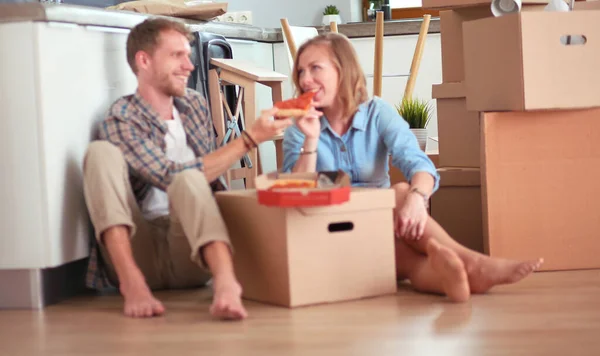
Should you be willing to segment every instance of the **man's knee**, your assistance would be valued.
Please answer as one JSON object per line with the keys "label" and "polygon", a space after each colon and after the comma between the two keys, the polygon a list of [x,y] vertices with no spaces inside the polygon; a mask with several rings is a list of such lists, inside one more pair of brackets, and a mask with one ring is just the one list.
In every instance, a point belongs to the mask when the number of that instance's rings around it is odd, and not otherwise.
{"label": "man's knee", "polygon": [[113,164],[124,159],[122,153],[118,147],[107,141],[94,141],[89,144],[84,160],[84,169],[90,165],[100,165],[104,162]]}
{"label": "man's knee", "polygon": [[187,169],[175,175],[172,181],[167,189],[168,194],[177,194],[174,192],[191,191],[210,191],[210,186],[205,176],[201,171],[194,169]]}

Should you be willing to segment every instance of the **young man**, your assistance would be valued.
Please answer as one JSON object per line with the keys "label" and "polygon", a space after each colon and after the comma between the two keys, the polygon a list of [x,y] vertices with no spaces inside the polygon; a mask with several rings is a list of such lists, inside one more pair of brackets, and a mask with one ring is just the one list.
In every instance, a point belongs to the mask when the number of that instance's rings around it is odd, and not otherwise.
{"label": "young man", "polygon": [[247,152],[259,143],[270,139],[292,124],[291,120],[270,120],[276,109],[263,112],[258,120],[241,137],[217,149],[212,123],[204,97],[187,88],[188,77],[194,68],[190,60],[190,34],[182,23],[165,19],[149,19],[132,29],[127,40],[127,59],[137,78],[138,86],[135,94],[122,97],[113,104],[99,130],[100,140],[91,143],[84,161],[84,193],[96,236],[88,273],[88,286],[98,289],[116,284],[124,298],[124,314],[131,317],[148,317],[164,314],[165,308],[150,292],[157,289],[202,286],[212,277],[214,293],[210,314],[223,319],[243,319],[248,315],[241,302],[241,288],[235,277],[232,262],[232,249],[224,223],[212,194],[219,187],[218,178]]}

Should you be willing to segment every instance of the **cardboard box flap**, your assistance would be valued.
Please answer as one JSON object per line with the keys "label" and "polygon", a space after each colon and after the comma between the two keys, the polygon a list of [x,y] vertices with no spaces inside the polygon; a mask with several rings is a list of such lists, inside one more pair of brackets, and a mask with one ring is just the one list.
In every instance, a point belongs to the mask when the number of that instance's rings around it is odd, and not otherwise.
{"label": "cardboard box flap", "polygon": [[453,186],[481,186],[481,180],[480,169],[476,168],[447,168],[439,168],[438,172],[440,175],[440,186],[444,187]]}
{"label": "cardboard box flap", "polygon": [[130,1],[121,3],[114,6],[107,7],[107,9],[116,10],[124,10],[142,13],[199,20],[210,20],[227,12],[228,3],[206,3],[196,0],[187,1],[181,0],[138,0],[136,1]]}
{"label": "cardboard box flap", "polygon": [[454,83],[445,83],[432,85],[432,98],[436,99],[451,98],[462,98],[466,97],[466,90],[464,82],[458,82]]}

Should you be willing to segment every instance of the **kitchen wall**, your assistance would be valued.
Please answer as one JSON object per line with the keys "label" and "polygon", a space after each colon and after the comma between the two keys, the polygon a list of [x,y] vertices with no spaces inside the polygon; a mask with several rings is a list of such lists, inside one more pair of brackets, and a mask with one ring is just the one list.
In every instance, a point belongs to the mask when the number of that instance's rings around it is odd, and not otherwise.
{"label": "kitchen wall", "polygon": [[286,17],[291,25],[296,26],[314,26],[321,25],[322,17],[322,12],[327,5],[334,5],[338,7],[343,23],[354,22],[360,22],[362,19],[361,0],[264,0],[228,0],[228,11],[252,11],[253,25],[259,27],[280,28],[280,18]]}

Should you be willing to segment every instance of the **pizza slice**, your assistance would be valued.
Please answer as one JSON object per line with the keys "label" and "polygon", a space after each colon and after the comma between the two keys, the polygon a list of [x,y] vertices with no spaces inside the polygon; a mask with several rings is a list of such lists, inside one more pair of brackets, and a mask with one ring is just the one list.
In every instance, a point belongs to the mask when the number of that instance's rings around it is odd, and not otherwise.
{"label": "pizza slice", "polygon": [[317,183],[315,180],[305,179],[295,179],[287,178],[285,179],[277,179],[274,183],[268,190],[281,189],[307,189],[305,188],[311,189],[317,187]]}
{"label": "pizza slice", "polygon": [[310,105],[315,94],[315,92],[310,91],[303,94],[296,98],[289,99],[284,101],[277,102],[274,106],[280,109],[274,114],[275,118],[301,117],[307,114],[308,110],[310,109]]}

